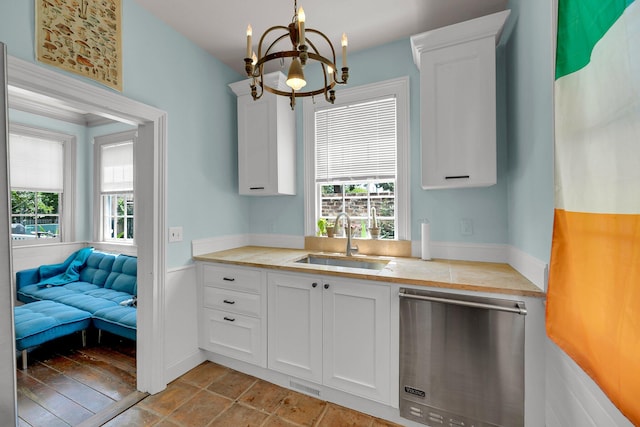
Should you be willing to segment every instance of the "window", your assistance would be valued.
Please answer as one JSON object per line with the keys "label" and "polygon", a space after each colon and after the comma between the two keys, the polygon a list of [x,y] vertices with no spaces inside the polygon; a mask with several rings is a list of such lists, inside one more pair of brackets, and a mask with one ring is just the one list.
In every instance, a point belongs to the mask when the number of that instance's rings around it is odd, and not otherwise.
{"label": "window", "polygon": [[97,213],[95,234],[98,241],[106,241],[133,244],[134,234],[134,149],[133,145],[136,137],[136,131],[128,131],[95,138],[94,155],[96,160],[95,179],[97,186],[95,205],[95,212]]}
{"label": "window", "polygon": [[316,222],[321,218],[332,220],[341,212],[346,212],[352,219],[352,233],[356,236],[366,236],[375,212],[380,228],[380,238],[393,239],[410,239],[409,225],[409,199],[408,78],[403,78],[340,91],[334,105],[327,104],[321,105],[305,99],[304,117],[305,137],[305,170],[314,172],[305,174],[305,235],[316,235]]}
{"label": "window", "polygon": [[11,218],[12,240],[14,244],[49,243],[73,240],[75,234],[72,226],[74,213],[75,161],[75,137],[50,131],[12,123],[9,130],[9,160],[11,195]]}

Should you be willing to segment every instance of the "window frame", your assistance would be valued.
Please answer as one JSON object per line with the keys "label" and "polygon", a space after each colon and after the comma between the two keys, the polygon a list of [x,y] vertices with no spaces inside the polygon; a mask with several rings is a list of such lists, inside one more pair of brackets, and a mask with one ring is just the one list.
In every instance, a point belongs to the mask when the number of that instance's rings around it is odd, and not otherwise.
{"label": "window frame", "polygon": [[[25,246],[47,244],[54,244],[62,242],[70,242],[75,240],[75,221],[77,190],[76,183],[76,160],[77,140],[76,136],[52,130],[26,124],[9,122],[9,151],[11,134],[15,134],[23,136],[53,141],[62,143],[63,147],[63,188],[61,200],[59,203],[59,224],[60,230],[58,238],[44,239],[12,240],[12,246]],[[9,192],[13,191],[9,182]]]}
{"label": "window frame", "polygon": [[[136,195],[135,169],[136,167],[136,145],[138,133],[136,129],[130,130],[94,137],[93,142],[93,168],[94,172],[93,181],[93,237],[95,242],[103,242],[111,244],[119,244],[132,246],[136,246],[135,221],[137,208]],[[101,148],[106,145],[112,145],[124,143],[132,140],[133,146],[133,165],[134,169],[133,199],[134,211],[133,209],[134,234],[132,239],[117,239],[105,238],[104,231],[103,198],[103,194],[100,187],[102,170],[101,163]],[[121,192],[116,194],[106,193],[110,195],[123,195],[129,193]]]}
{"label": "window frame", "polygon": [[395,240],[410,240],[411,236],[410,211],[410,135],[409,112],[409,77],[403,77],[340,90],[336,95],[336,99],[333,105],[324,102],[320,103],[309,97],[305,98],[303,106],[304,146],[304,228],[305,236],[316,236],[316,223],[315,219],[319,197],[316,193],[315,158],[315,115],[316,111],[392,96],[396,98],[397,154],[396,173],[396,211],[397,218]]}

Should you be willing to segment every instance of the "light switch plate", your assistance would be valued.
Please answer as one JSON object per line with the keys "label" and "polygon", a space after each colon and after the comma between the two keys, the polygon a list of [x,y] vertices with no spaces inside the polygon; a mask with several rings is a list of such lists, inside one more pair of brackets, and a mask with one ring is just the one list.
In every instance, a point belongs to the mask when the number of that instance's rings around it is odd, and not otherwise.
{"label": "light switch plate", "polygon": [[183,240],[183,228],[180,226],[176,227],[169,227],[169,242],[179,242]]}
{"label": "light switch plate", "polygon": [[473,224],[472,220],[467,218],[463,218],[460,222],[460,234],[463,235],[472,235],[473,233]]}

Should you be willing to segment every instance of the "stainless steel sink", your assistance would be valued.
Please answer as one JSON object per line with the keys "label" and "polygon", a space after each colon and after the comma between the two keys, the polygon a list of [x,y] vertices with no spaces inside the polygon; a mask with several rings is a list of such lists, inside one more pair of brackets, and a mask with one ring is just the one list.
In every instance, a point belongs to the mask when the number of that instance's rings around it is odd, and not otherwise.
{"label": "stainless steel sink", "polygon": [[356,268],[374,270],[381,270],[385,268],[388,262],[385,260],[368,260],[364,259],[342,258],[329,257],[314,255],[309,255],[296,261],[298,263],[332,266],[352,268]]}

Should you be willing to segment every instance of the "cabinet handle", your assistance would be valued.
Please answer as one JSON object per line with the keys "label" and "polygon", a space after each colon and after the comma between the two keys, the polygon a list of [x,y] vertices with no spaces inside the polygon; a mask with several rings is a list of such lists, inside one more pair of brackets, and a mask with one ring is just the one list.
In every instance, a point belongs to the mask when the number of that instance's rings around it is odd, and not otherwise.
{"label": "cabinet handle", "polygon": [[228,281],[232,282],[235,281],[235,278],[224,277],[223,279],[224,281]]}
{"label": "cabinet handle", "polygon": [[225,300],[227,299],[223,300],[224,303],[232,305],[235,304],[235,301],[231,300]]}
{"label": "cabinet handle", "polygon": [[452,179],[468,179],[471,177],[468,175],[461,175],[457,176],[445,176],[446,181],[447,180]]}
{"label": "cabinet handle", "polygon": [[251,187],[248,189],[253,190],[263,190],[266,188],[262,186],[263,187]]}
{"label": "cabinet handle", "polygon": [[224,320],[231,322],[234,322],[235,320],[235,318],[226,317],[225,315]]}
{"label": "cabinet handle", "polygon": [[330,285],[327,283],[328,284],[324,284],[324,289],[329,289]]}
{"label": "cabinet handle", "polygon": [[318,286],[318,283],[314,282],[313,284],[312,282],[312,287],[315,288]]}

